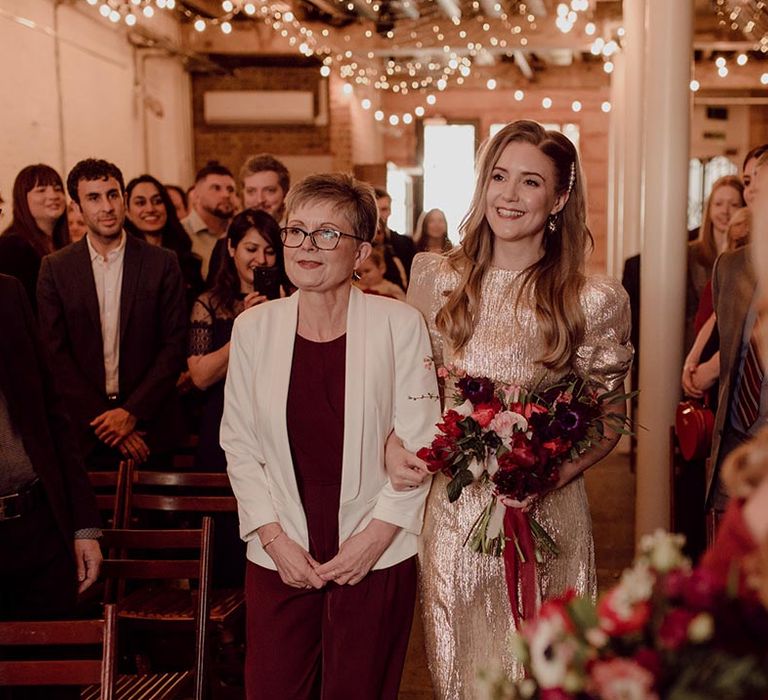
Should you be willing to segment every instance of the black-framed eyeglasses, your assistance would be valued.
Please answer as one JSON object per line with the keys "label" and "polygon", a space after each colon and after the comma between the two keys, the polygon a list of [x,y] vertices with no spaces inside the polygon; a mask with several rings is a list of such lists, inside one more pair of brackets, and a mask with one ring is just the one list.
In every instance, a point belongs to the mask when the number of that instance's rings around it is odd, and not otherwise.
{"label": "black-framed eyeglasses", "polygon": [[365,240],[361,237],[341,232],[332,228],[326,227],[309,232],[299,227],[292,226],[281,228],[281,239],[285,247],[292,248],[298,248],[302,246],[306,237],[309,237],[314,247],[320,250],[334,250],[338,245],[342,237],[347,237],[359,240]]}

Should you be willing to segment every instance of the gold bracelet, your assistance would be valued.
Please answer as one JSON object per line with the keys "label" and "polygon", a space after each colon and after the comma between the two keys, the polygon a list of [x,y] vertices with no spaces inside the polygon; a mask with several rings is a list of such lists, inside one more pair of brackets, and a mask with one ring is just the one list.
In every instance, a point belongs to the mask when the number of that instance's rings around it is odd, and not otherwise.
{"label": "gold bracelet", "polygon": [[284,533],[283,529],[281,531],[270,539],[264,544],[262,545],[262,549],[264,550]]}

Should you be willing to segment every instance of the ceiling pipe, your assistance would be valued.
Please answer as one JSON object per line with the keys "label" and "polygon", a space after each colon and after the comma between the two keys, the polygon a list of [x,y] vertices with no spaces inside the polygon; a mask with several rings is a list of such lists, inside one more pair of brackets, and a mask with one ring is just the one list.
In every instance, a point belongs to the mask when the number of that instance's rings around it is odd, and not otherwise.
{"label": "ceiling pipe", "polygon": [[515,50],[513,54],[516,64],[523,76],[528,80],[532,80],[534,76],[534,73],[524,52],[520,50]]}
{"label": "ceiling pipe", "polygon": [[447,15],[450,19],[455,20],[460,19],[462,14],[460,6],[456,0],[437,0],[437,3],[445,15]]}

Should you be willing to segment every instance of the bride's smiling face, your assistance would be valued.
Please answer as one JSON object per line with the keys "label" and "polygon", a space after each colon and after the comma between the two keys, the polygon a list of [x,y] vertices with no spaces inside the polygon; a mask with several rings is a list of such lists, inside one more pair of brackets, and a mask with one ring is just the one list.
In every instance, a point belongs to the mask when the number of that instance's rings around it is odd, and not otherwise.
{"label": "bride's smiling face", "polygon": [[564,194],[556,195],[555,190],[557,179],[554,163],[535,146],[526,142],[512,141],[504,148],[492,171],[486,195],[486,218],[496,238],[502,241],[515,241],[529,238],[542,240],[548,217],[562,209],[568,197]]}

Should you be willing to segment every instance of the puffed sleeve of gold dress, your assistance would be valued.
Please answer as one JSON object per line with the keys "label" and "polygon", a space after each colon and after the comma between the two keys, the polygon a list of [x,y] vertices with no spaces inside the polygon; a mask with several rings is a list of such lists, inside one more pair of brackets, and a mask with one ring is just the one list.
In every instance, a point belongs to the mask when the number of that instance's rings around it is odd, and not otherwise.
{"label": "puffed sleeve of gold dress", "polygon": [[[475,483],[464,489],[459,500],[449,504],[446,491],[447,477],[436,474],[428,501],[420,548],[420,591],[428,661],[437,699],[456,700],[474,698],[477,670],[491,665],[502,666],[511,677],[522,677],[522,668],[511,656],[508,640],[514,626],[506,585],[503,559],[470,551],[463,543],[476,518],[491,497],[491,483]],[[490,268],[483,282],[475,332],[461,354],[454,354],[435,326],[435,316],[460,278],[438,254],[420,254],[414,260],[407,300],[425,315],[437,364],[452,364],[474,376],[486,376],[501,382],[531,387],[538,379],[551,384],[562,375],[547,370],[537,362],[543,345],[530,299],[514,305],[522,279],[521,272]],[[591,520],[583,476],[544,497],[535,507],[533,515],[555,539],[561,552],[558,557],[545,554],[545,561],[538,566],[538,602],[573,588],[579,594],[596,595],[596,578]],[[608,277],[591,277],[586,280],[581,297],[586,319],[584,341],[577,349],[573,370],[590,377],[606,390],[620,386],[630,367],[633,351],[629,341],[630,319],[628,297],[619,283]]]}

